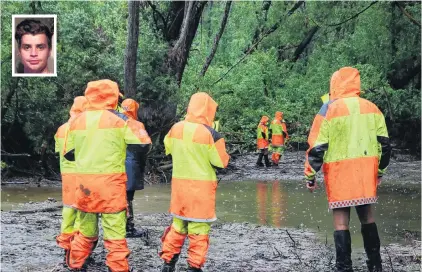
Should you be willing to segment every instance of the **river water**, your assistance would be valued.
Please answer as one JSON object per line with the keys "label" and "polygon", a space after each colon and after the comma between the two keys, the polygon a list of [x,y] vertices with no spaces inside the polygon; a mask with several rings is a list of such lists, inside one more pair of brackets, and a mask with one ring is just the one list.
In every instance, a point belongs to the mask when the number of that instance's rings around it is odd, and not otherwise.
{"label": "river water", "polygon": [[[332,243],[332,217],[328,209],[324,188],[320,187],[312,194],[308,192],[304,186],[303,182],[280,181],[260,182],[246,181],[244,182],[221,182],[218,187],[217,194],[217,215],[220,222],[245,222],[276,227],[310,228],[316,231],[323,240],[327,239]],[[406,235],[416,232],[420,240],[421,220],[421,185],[387,182],[382,184],[378,191],[379,201],[375,206],[377,223],[383,244],[395,242],[404,243]],[[50,197],[61,200],[61,188],[7,187],[3,185],[1,193],[1,207],[2,211],[18,209],[20,203],[43,201]],[[135,213],[164,213],[168,210],[170,199],[170,184],[147,186],[145,190],[135,193],[134,207]],[[352,234],[353,247],[363,247],[362,239],[360,235],[360,225],[356,212],[352,210],[350,229]]]}

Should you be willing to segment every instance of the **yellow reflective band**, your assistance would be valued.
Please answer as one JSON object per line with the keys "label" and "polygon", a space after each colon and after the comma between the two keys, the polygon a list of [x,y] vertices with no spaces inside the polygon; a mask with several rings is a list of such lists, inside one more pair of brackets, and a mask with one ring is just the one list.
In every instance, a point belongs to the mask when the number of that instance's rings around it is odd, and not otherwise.
{"label": "yellow reflective band", "polygon": [[321,99],[323,103],[324,104],[329,102],[329,93],[324,94],[322,97],[321,95]]}

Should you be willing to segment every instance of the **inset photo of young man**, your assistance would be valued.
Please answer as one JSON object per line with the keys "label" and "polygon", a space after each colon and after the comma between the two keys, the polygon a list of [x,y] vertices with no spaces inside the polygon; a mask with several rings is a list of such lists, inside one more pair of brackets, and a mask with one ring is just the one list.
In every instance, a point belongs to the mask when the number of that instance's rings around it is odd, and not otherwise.
{"label": "inset photo of young man", "polygon": [[57,19],[56,15],[12,15],[12,34],[14,38],[12,46],[12,61],[13,65],[12,76],[17,77],[50,77],[57,76],[56,55],[56,45],[57,41],[56,32]]}

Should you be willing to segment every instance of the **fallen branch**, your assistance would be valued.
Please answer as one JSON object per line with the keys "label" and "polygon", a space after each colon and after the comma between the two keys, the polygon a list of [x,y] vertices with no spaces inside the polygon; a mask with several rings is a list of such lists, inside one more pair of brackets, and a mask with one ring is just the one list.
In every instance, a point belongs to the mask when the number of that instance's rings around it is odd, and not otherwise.
{"label": "fallen branch", "polygon": [[36,210],[14,210],[10,211],[10,213],[25,214],[31,214],[41,212],[52,212],[57,211],[63,208],[63,207],[61,204],[60,206],[45,208],[40,209]]}
{"label": "fallen branch", "polygon": [[2,182],[1,185],[16,185],[20,184],[18,185],[25,184],[29,184],[29,182]]}
{"label": "fallen branch", "polygon": [[26,153],[16,154],[10,153],[3,151],[1,152],[1,156],[10,157],[31,157],[31,155]]}
{"label": "fallen branch", "polygon": [[172,167],[172,163],[168,164],[155,168],[160,171],[167,170],[171,169]]}

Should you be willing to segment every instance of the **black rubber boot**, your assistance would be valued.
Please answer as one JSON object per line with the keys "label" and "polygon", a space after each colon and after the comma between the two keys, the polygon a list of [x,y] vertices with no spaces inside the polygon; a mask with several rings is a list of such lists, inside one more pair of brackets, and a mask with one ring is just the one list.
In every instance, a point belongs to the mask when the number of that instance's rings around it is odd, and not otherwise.
{"label": "black rubber boot", "polygon": [[134,218],[133,211],[133,206],[132,201],[128,201],[129,217],[128,215],[126,226],[126,238],[137,238],[146,236],[146,231],[144,230],[137,230],[134,226],[134,221],[133,223]]}
{"label": "black rubber boot", "polygon": [[187,272],[203,272],[203,270],[202,269],[193,267],[189,265]]}
{"label": "black rubber boot", "polygon": [[264,156],[265,166],[268,167],[272,166],[271,165],[270,160],[269,162],[268,154],[267,154],[265,155]]}
{"label": "black rubber boot", "polygon": [[368,258],[367,263],[368,270],[371,272],[382,272],[382,262],[380,252],[380,241],[378,233],[376,223],[372,223],[370,224],[365,224],[361,225],[361,231],[363,239],[364,245],[365,250]]}
{"label": "black rubber boot", "polygon": [[334,232],[334,238],[336,250],[336,270],[334,271],[341,272],[353,272],[351,256],[351,238],[349,230],[339,230]]}
{"label": "black rubber boot", "polygon": [[179,254],[175,254],[169,263],[165,262],[164,263],[162,267],[161,272],[173,272],[175,271],[175,267],[177,262],[179,258]]}
{"label": "black rubber boot", "polygon": [[256,163],[256,164],[258,167],[262,167],[265,165],[262,163],[262,159],[264,155],[262,154],[264,153],[259,153],[258,159]]}

